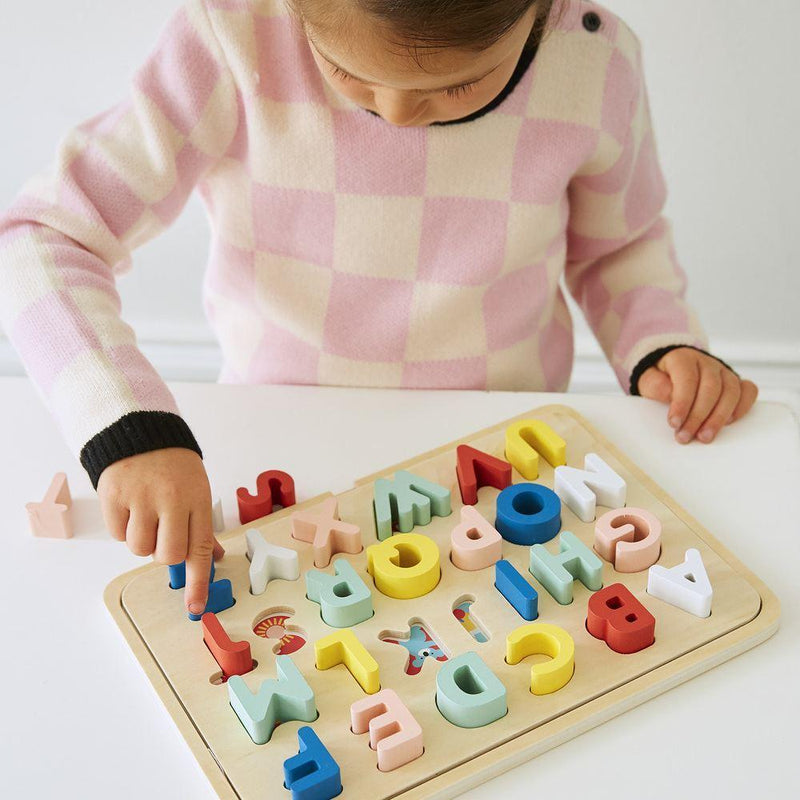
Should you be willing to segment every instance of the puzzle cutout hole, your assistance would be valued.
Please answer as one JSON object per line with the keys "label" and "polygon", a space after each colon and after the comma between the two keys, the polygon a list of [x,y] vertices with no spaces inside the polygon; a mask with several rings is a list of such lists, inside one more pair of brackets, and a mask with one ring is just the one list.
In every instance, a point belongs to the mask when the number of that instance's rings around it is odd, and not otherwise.
{"label": "puzzle cutout hole", "polygon": [[476,603],[476,596],[469,594],[460,596],[453,604],[452,609],[453,615],[463,628],[477,643],[485,643],[489,641],[491,637],[490,633],[477,615],[471,611],[471,607]]}
{"label": "puzzle cutout hole", "polygon": [[[209,683],[215,686],[218,686],[226,684],[228,679],[222,671],[218,671],[211,675],[209,679]],[[253,658],[251,671],[255,670],[258,666],[258,661]]]}
{"label": "puzzle cutout hole", "polygon": [[419,617],[413,617],[408,620],[409,628],[407,632],[384,630],[378,634],[378,639],[383,642],[400,646],[406,649],[408,653],[404,670],[405,674],[412,676],[417,675],[421,672],[426,660],[431,659],[442,662],[448,660],[452,654],[431,626]]}
{"label": "puzzle cutout hole", "polygon": [[301,649],[308,642],[308,635],[304,629],[288,622],[296,613],[294,609],[288,606],[274,606],[257,615],[251,626],[254,634],[262,638],[274,641],[272,652],[276,655],[288,655]]}

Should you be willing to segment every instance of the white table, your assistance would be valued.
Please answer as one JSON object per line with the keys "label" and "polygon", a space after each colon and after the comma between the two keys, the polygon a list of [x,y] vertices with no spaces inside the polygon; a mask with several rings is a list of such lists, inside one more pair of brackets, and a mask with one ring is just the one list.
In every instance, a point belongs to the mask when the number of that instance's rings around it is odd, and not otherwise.
{"label": "white table", "polygon": [[[556,796],[626,799],[800,797],[800,621],[800,438],[797,422],[786,404],[763,402],[710,446],[674,444],[663,406],[636,397],[465,392],[414,392],[296,387],[235,387],[206,384],[173,384],[179,405],[202,445],[212,483],[222,498],[228,526],[236,525],[235,487],[252,484],[257,473],[268,468],[283,468],[295,477],[299,499],[350,488],[355,479],[538,405],[557,401],[574,407],[636,462],[770,586],[782,602],[782,628],[769,642],[466,794],[465,798]],[[23,379],[0,379],[1,504],[3,509],[2,636],[0,655],[3,701],[0,710],[0,798],[105,798],[214,798],[211,788],[104,607],[101,593],[110,579],[142,563],[104,532],[98,502],[81,467],[73,460],[30,385]],[[55,471],[67,471],[74,498],[76,537],[69,541],[34,539],[29,533],[24,503],[42,498]],[[265,785],[265,798],[290,797]]]}

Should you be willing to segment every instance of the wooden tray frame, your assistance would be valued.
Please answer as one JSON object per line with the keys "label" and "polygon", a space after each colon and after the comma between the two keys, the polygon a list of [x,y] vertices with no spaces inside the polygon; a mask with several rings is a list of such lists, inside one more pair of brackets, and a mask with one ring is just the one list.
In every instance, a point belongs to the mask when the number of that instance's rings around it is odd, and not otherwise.
{"label": "wooden tray frame", "polygon": [[[749,622],[669,662],[537,727],[414,788],[393,796],[398,800],[442,800],[456,796],[596,726],[762,643],[778,630],[780,617],[780,602],[767,586],[704,527],[586,420],[569,407],[554,404],[537,408],[463,437],[356,481],[354,488],[409,467],[420,460],[431,458],[517,421],[551,410],[571,416],[622,463],[644,487],[660,500],[757,592],[761,600],[760,610]],[[221,800],[241,800],[161,669],[156,659],[123,606],[122,594],[128,584],[146,571],[163,570],[163,565],[150,564],[118,576],[104,590],[105,604],[153,686]],[[332,494],[325,493],[269,516],[271,521],[301,509],[315,506]],[[226,532],[219,537],[222,542],[241,536],[247,525]]]}

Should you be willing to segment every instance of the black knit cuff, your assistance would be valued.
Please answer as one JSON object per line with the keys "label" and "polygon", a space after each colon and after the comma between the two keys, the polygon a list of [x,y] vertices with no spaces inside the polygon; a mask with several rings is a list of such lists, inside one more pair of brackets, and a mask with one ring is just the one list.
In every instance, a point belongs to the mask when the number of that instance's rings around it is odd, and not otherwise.
{"label": "black knit cuff", "polygon": [[126,457],[169,447],[180,447],[192,450],[202,457],[202,453],[194,436],[185,421],[179,416],[170,412],[156,411],[139,411],[128,413],[93,437],[81,450],[80,461],[87,472],[95,490],[101,474],[106,467]]}
{"label": "black knit cuff", "polygon": [[681,348],[689,348],[710,356],[719,362],[725,367],[739,377],[738,373],[724,361],[718,357],[701,348],[690,345],[680,344],[660,348],[650,353],[639,361],[631,373],[630,382],[630,394],[634,396],[639,396],[638,382],[642,374],[649,368],[655,366],[662,357],[673,350]]}

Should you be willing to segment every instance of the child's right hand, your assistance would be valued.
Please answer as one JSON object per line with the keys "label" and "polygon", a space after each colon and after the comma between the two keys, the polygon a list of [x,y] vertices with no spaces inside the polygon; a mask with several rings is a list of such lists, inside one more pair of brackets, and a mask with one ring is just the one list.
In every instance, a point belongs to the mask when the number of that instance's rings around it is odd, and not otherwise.
{"label": "child's right hand", "polygon": [[186,586],[184,599],[188,612],[201,614],[206,606],[212,557],[221,558],[225,551],[214,536],[212,520],[212,500],[209,482],[201,457],[192,450],[176,447],[156,450],[124,458],[105,468],[100,477],[97,490],[107,528],[115,539],[126,542],[132,553],[141,556],[153,555],[156,562],[171,565],[186,561]]}

